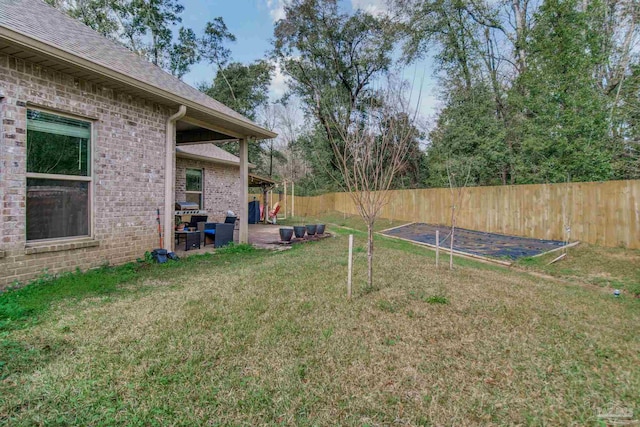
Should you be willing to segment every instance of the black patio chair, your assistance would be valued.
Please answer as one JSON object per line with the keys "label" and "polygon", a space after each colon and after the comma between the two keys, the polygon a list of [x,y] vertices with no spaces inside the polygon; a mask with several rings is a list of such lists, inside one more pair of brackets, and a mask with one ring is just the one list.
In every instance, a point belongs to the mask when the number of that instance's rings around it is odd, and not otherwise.
{"label": "black patio chair", "polygon": [[188,227],[192,227],[197,229],[198,225],[198,223],[207,221],[208,217],[207,215],[192,215],[190,220],[188,224]]}
{"label": "black patio chair", "polygon": [[208,242],[212,242],[216,248],[221,247],[230,243],[233,242],[234,225],[225,223],[198,223],[199,230],[204,234],[204,246],[206,246]]}

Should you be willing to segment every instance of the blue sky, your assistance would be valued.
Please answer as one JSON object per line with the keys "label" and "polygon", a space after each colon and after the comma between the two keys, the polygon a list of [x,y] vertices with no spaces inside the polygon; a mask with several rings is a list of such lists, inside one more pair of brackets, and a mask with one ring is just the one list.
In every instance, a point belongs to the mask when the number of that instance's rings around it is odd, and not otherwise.
{"label": "blue sky", "polygon": [[[230,31],[238,40],[230,45],[233,60],[246,63],[265,57],[265,53],[270,49],[273,35],[274,22],[283,16],[283,4],[285,0],[182,0],[185,9],[182,15],[183,25],[192,28],[198,35],[202,33],[207,22],[218,16],[222,17]],[[416,78],[412,98],[414,106],[418,97],[420,83],[424,77],[422,86],[421,101],[418,108],[424,118],[433,114],[438,103],[435,91],[435,83],[429,61],[423,61],[403,71],[404,77],[410,80]],[[211,81],[216,71],[211,65],[202,63],[192,67],[191,71],[183,77],[184,81],[194,86],[203,81]],[[344,6],[362,9],[374,14],[383,12],[385,0],[343,0]],[[271,96],[274,100],[283,95],[286,88],[285,78],[277,72],[271,84]]]}
{"label": "blue sky", "polygon": [[[236,61],[247,63],[263,57],[270,47],[270,42],[273,32],[273,20],[266,0],[182,0],[185,9],[182,15],[183,25],[193,28],[196,34],[202,34],[207,22],[218,16],[222,17],[230,31],[237,37],[237,41],[229,45],[232,51],[232,59]],[[195,66],[183,79],[193,86],[202,81],[210,81],[215,73],[214,68],[210,65],[202,63]]]}

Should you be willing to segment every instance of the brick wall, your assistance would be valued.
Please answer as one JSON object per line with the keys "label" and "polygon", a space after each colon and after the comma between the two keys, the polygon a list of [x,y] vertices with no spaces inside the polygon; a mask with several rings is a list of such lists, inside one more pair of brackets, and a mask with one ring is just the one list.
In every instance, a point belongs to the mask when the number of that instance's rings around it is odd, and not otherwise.
{"label": "brick wall", "polygon": [[[93,84],[5,55],[0,54],[0,90],[6,97],[0,101],[0,118],[2,125],[0,136],[0,290],[15,281],[26,282],[47,271],[51,274],[95,267],[105,263],[120,264],[143,256],[144,252],[158,246],[156,208],[163,208],[164,186],[164,128],[166,119],[172,112],[167,108]],[[93,118],[94,143],[94,156],[92,163],[94,174],[94,205],[93,212],[94,238],[88,241],[53,244],[42,247],[26,243],[26,107],[40,107],[85,118]]]}
{"label": "brick wall", "polygon": [[227,165],[182,158],[176,158],[176,180],[175,193],[176,201],[182,201],[186,200],[185,192],[186,186],[186,168],[204,169],[204,207],[207,212],[210,222],[216,222],[223,221],[228,210],[232,210],[237,214],[239,211],[239,199],[240,189],[239,166]]}

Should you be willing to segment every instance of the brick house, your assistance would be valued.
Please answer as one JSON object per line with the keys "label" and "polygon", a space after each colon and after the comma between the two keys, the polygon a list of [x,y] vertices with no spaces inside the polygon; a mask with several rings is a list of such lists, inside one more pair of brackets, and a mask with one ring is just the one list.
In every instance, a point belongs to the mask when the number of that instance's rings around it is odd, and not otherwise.
{"label": "brick house", "polygon": [[[0,267],[0,290],[15,281],[28,281],[45,271],[57,273],[131,261],[158,245],[156,210],[160,208],[167,250],[173,247],[174,200],[199,198],[213,219],[219,219],[229,208],[240,214],[239,241],[246,242],[248,230],[246,219],[248,173],[247,146],[255,140],[272,138],[276,135],[170,75],[159,68],[39,0],[0,0]],[[213,144],[239,140],[240,157],[229,155]]]}

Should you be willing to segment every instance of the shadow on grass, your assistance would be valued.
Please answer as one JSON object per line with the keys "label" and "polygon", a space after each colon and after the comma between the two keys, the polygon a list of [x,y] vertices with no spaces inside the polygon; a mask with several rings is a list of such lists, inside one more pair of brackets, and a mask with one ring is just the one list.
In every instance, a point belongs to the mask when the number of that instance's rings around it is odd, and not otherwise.
{"label": "shadow on grass", "polygon": [[11,331],[31,327],[43,320],[53,308],[61,303],[73,304],[90,297],[115,297],[146,292],[154,287],[143,283],[143,279],[149,279],[165,277],[169,274],[178,277],[193,269],[236,265],[258,257],[265,256],[266,251],[256,249],[249,245],[230,245],[211,253],[196,255],[176,261],[170,261],[165,264],[154,264],[149,255],[142,260],[118,266],[106,266],[84,272],[78,271],[61,275],[56,277],[46,273],[37,279],[23,286],[16,286],[0,294],[0,380],[6,378],[10,372],[24,372],[36,366],[35,360],[41,362],[50,360],[67,351],[69,344],[63,340],[31,343],[11,339]]}
{"label": "shadow on grass", "polygon": [[201,266],[223,264],[228,265],[245,262],[247,258],[264,256],[266,251],[256,249],[249,245],[230,245],[211,253],[191,256],[177,261],[170,261],[165,264],[154,264],[148,255],[144,259],[118,266],[106,266],[84,272],[80,271],[54,276],[46,273],[37,279],[24,286],[17,286],[0,293],[0,332],[26,327],[36,322],[56,303],[77,301],[89,297],[124,294],[144,290],[145,286],[133,289],[121,285],[136,283],[144,278],[165,277],[168,271],[175,271],[191,269]]}

